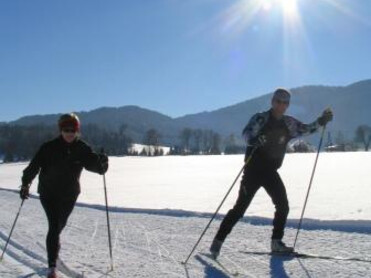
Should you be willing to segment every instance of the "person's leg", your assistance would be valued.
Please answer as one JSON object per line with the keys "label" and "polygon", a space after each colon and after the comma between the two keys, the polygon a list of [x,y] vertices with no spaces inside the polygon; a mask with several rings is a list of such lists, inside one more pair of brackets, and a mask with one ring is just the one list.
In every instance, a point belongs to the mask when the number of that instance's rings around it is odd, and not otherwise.
{"label": "person's leg", "polygon": [[59,234],[60,234],[66,225],[69,217],[73,210],[76,203],[77,197],[72,197],[72,198],[60,200],[59,203],[59,209],[58,228]]}
{"label": "person's leg", "polygon": [[42,204],[46,213],[48,219],[49,227],[46,242],[47,249],[48,255],[48,261],[49,267],[56,267],[56,263],[57,261],[60,248],[60,234],[65,226],[67,222],[68,218],[72,211],[76,202],[76,198],[67,199],[67,200],[40,198]]}
{"label": "person's leg", "polygon": [[275,213],[273,223],[273,228],[272,239],[281,240],[284,235],[284,229],[286,224],[287,218],[289,211],[289,207],[287,195],[285,187],[277,171],[273,171],[269,173],[264,177],[264,184],[263,186],[271,198],[276,210]]}
{"label": "person's leg", "polygon": [[46,214],[48,222],[48,231],[46,239],[46,245],[48,257],[48,264],[50,268],[56,267],[56,262],[59,246],[58,222],[58,213],[59,215],[57,201],[53,199],[42,197],[39,198]]}
{"label": "person's leg", "polygon": [[238,197],[236,202],[234,206],[227,214],[223,220],[217,233],[215,239],[221,242],[223,242],[227,236],[232,230],[235,225],[239,219],[243,217],[245,212],[247,209],[260,186],[259,178],[251,172],[246,172],[248,173],[244,173],[241,183]]}

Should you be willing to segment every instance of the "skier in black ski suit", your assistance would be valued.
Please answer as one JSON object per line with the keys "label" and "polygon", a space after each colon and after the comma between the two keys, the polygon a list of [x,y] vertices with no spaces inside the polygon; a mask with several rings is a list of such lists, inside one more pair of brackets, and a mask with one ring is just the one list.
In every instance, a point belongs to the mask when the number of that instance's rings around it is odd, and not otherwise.
{"label": "skier in black ski suit", "polygon": [[217,258],[223,243],[226,238],[240,218],[242,218],[258,189],[262,186],[271,198],[276,210],[273,222],[273,229],[271,245],[272,252],[292,252],[293,248],[286,246],[282,241],[284,234],[284,230],[289,210],[288,200],[285,187],[277,171],[281,167],[285,154],[288,142],[292,139],[297,137],[314,133],[321,126],[323,126],[333,119],[333,112],[329,109],[325,110],[321,116],[314,122],[310,124],[304,124],[292,117],[285,115],[290,102],[291,95],[289,91],[280,88],[276,90],[273,96],[271,109],[265,112],[255,114],[244,129],[243,134],[248,145],[246,152],[245,161],[250,155],[253,149],[257,148],[247,166],[246,165],[240,187],[238,198],[235,205],[227,214],[222,222],[210,248],[211,255]]}
{"label": "skier in black ski suit", "polygon": [[41,203],[45,211],[48,220],[49,228],[46,240],[49,270],[48,271],[48,277],[56,277],[56,264],[60,248],[59,237],[75,205],[78,196],[80,192],[80,185],[79,180],[83,168],[96,173],[103,174],[108,170],[108,157],[104,154],[96,154],[92,150],[86,143],[79,138],[80,122],[78,118],[74,113],[66,114],[61,116],[58,123],[61,134],[56,138],[42,145],[28,166],[23,172],[22,183],[20,195],[23,200],[29,198],[29,188],[31,183],[40,171],[39,178],[38,191]]}

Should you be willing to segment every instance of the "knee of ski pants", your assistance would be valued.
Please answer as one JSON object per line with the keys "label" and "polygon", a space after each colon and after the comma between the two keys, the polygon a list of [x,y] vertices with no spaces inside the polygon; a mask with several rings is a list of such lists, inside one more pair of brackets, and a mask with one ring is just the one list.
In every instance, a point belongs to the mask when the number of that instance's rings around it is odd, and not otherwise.
{"label": "knee of ski pants", "polygon": [[238,219],[242,218],[244,216],[246,209],[240,206],[236,206],[228,212],[233,215],[233,218]]}
{"label": "knee of ski pants", "polygon": [[65,226],[65,224],[63,222],[59,221],[51,221],[53,222],[49,223],[49,232],[54,233],[52,234],[57,234],[59,235],[62,231]]}
{"label": "knee of ski pants", "polygon": [[281,203],[276,205],[276,210],[280,212],[281,214],[288,215],[290,209],[289,206],[288,202],[283,202]]}

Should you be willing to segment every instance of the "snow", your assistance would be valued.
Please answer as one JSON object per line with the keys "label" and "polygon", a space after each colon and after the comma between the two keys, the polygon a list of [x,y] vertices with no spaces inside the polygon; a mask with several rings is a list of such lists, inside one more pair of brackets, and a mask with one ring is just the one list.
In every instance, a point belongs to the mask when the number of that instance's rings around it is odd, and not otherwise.
{"label": "snow", "polygon": [[[199,252],[206,252],[223,216],[215,220],[186,268],[179,263],[185,259],[242,166],[243,155],[223,156],[110,157],[110,167],[107,178],[114,252],[115,270],[106,276],[109,260],[102,177],[85,171],[81,180],[83,190],[76,207],[62,235],[61,257],[69,269],[61,272],[61,277],[73,277],[74,273],[83,273],[88,277],[231,277],[231,273],[238,272],[238,277],[366,277],[371,275],[371,263],[363,262],[313,259],[293,259],[245,254],[238,251],[268,251],[273,206],[263,189],[259,191],[245,217],[235,228],[224,244],[220,258],[225,270]],[[321,153],[305,217],[304,225],[297,246],[298,251],[324,255],[363,258],[371,260],[371,205],[369,198],[371,191],[371,177],[369,169],[371,153]],[[45,238],[47,227],[46,219],[37,196],[26,201],[6,254],[0,265],[0,277],[42,277],[46,266]],[[280,172],[287,188],[291,208],[285,240],[289,244],[293,244],[297,225],[313,165],[315,154],[288,154]],[[0,246],[3,247],[20,203],[17,192],[21,174],[27,163],[0,164]],[[237,184],[221,210],[224,214],[234,204],[239,184]],[[35,193],[36,181],[30,190]]]}
{"label": "snow", "polygon": [[[110,167],[106,176],[107,182],[110,206],[133,208],[164,209],[181,210],[204,212],[214,212],[220,202],[243,165],[243,155],[226,155],[224,156],[174,156],[152,157],[110,157]],[[321,153],[318,164],[305,217],[323,220],[371,220],[371,204],[366,196],[371,196],[371,177],[370,173],[371,153],[357,152],[353,153]],[[290,218],[299,219],[316,154],[288,154],[280,171],[283,180],[286,186],[290,203]],[[80,202],[92,204],[104,204],[103,182],[101,176],[84,171],[81,178],[82,192],[79,198]],[[22,170],[28,165],[24,163],[0,165],[0,173],[1,187],[15,189],[19,187]],[[248,215],[267,217],[272,217],[275,208],[262,188],[255,197],[248,211]],[[237,196],[239,185],[239,181],[220,212],[225,214],[234,203]],[[36,194],[37,186],[37,178],[30,191]]]}

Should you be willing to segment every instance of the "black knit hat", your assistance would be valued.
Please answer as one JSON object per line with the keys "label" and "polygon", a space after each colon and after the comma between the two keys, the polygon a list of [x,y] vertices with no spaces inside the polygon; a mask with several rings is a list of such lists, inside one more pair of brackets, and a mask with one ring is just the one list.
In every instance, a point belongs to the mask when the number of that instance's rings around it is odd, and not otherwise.
{"label": "black knit hat", "polygon": [[281,88],[277,88],[279,89],[276,89],[273,95],[273,100],[278,100],[283,101],[289,103],[291,98],[291,94],[288,90]]}
{"label": "black knit hat", "polygon": [[65,114],[60,117],[58,121],[58,125],[60,130],[61,130],[64,128],[72,128],[76,131],[79,131],[80,129],[80,123],[79,119],[77,115],[73,113],[68,113],[70,114]]}

